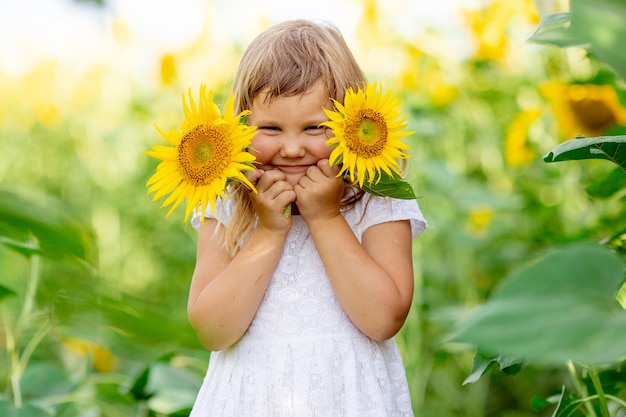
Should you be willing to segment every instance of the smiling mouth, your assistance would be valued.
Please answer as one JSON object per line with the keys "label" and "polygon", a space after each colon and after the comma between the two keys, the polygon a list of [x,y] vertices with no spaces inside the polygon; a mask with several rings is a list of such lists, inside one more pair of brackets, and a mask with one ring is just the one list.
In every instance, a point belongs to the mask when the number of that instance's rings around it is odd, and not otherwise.
{"label": "smiling mouth", "polygon": [[310,167],[310,165],[277,165],[274,167],[286,173],[300,173],[304,171]]}

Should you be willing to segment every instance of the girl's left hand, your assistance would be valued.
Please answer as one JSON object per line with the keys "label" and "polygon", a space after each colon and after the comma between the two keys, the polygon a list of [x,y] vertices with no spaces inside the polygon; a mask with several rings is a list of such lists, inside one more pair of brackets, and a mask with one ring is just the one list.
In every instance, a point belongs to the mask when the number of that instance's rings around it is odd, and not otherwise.
{"label": "girl's left hand", "polygon": [[336,165],[330,166],[328,159],[319,160],[316,166],[309,167],[305,176],[301,178],[294,188],[296,195],[296,202],[300,214],[307,223],[318,220],[333,217],[340,214],[340,204],[344,191],[344,184],[343,179],[337,176],[339,169]]}

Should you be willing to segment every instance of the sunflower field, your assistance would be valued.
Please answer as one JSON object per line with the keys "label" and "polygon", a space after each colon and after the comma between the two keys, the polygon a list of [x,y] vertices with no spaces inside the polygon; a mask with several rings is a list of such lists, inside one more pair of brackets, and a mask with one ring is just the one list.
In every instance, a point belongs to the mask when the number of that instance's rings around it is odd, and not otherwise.
{"label": "sunflower field", "polygon": [[[620,44],[626,37],[626,0],[487,0],[457,4],[459,18],[453,35],[434,26],[400,30],[398,1],[345,0],[357,19],[341,30],[370,79],[399,95],[412,132],[405,179],[411,183],[430,226],[414,243],[415,293],[411,314],[396,339],[404,358],[416,417],[626,416],[626,323],[624,277],[626,226],[626,57]],[[197,234],[179,209],[166,219],[166,210],[148,194],[146,185],[158,162],[144,153],[162,139],[154,124],[169,132],[181,121],[181,93],[204,83],[225,102],[239,57],[252,37],[275,20],[270,12],[258,17],[245,40],[225,37],[211,29],[220,20],[215,1],[204,1],[204,17],[194,40],[158,48],[112,12],[117,1],[67,0],[68,5],[97,16],[98,29],[107,35],[106,47],[91,48],[94,59],[77,63],[46,54],[17,69],[13,58],[28,54],[28,39],[12,37],[9,0],[2,7],[1,52],[19,41],[16,55],[0,54],[0,417],[138,417],[187,416],[206,370],[209,354],[198,342],[186,316],[187,294],[194,264]],[[76,25],[77,38],[94,28]],[[30,14],[22,10],[14,21]]]}

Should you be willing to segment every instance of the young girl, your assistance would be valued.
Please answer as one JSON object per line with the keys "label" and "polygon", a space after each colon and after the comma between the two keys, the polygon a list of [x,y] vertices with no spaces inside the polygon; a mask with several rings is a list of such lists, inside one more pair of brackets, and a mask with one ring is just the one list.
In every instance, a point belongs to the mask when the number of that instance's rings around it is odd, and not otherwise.
{"label": "young girl", "polygon": [[[365,85],[365,78],[338,30],[332,25],[299,20],[277,24],[259,35],[245,51],[234,81],[236,111],[251,110],[247,123],[259,127],[250,147],[261,166],[247,175],[256,184],[257,194],[237,185],[231,191],[231,198],[218,205],[215,214],[207,210],[203,226],[197,215],[192,222],[199,231],[197,262],[190,289],[188,315],[202,343],[212,352],[208,371],[190,416],[194,417],[313,416],[413,416],[403,363],[393,337],[399,331],[408,315],[413,293],[412,240],[427,226],[415,200],[399,200],[371,196],[336,175],[340,169],[327,161],[332,150],[325,143],[332,131],[319,125],[328,120],[322,108],[333,109],[330,97],[342,102],[347,89]],[[291,205],[291,216],[283,215],[287,205]]]}

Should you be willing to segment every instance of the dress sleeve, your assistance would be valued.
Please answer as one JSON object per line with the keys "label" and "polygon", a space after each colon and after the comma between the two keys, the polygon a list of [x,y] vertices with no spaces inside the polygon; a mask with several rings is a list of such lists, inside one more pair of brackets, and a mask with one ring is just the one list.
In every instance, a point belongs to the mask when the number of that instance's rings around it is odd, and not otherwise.
{"label": "dress sleeve", "polygon": [[[223,224],[227,225],[231,217],[233,211],[234,205],[229,199],[225,200],[218,198],[215,205],[215,211],[213,211],[209,204],[206,208],[204,215],[205,218],[209,218],[216,219]],[[195,230],[199,231],[201,225],[202,217],[198,209],[194,209],[192,215],[191,224]]]}
{"label": "dress sleeve", "polygon": [[412,199],[408,200],[373,196],[370,198],[362,198],[363,202],[365,213],[359,225],[362,234],[368,228],[374,225],[391,221],[408,220],[410,221],[412,236],[414,238],[421,234],[427,228],[427,223],[422,213],[416,200]]}

